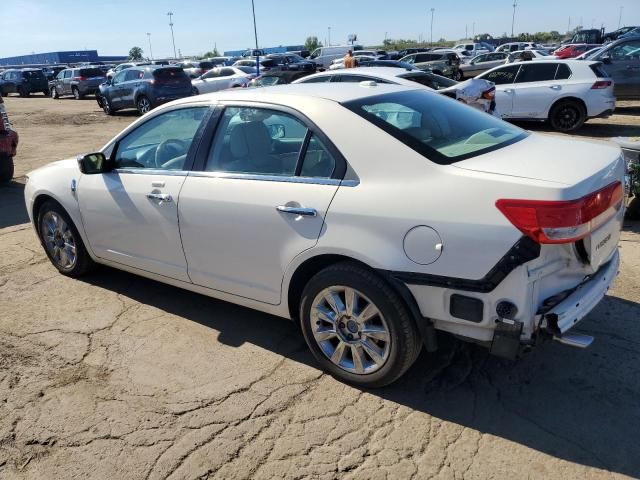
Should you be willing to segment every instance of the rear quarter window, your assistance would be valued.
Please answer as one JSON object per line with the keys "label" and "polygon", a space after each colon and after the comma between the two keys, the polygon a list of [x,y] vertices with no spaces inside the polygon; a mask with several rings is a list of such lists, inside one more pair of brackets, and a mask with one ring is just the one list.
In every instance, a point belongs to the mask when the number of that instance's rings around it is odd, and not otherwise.
{"label": "rear quarter window", "polygon": [[[571,77],[572,73],[570,69],[566,64],[562,63],[561,62],[558,67],[555,78],[557,80],[569,79]],[[604,71],[605,75],[603,76],[607,77],[608,75]]]}

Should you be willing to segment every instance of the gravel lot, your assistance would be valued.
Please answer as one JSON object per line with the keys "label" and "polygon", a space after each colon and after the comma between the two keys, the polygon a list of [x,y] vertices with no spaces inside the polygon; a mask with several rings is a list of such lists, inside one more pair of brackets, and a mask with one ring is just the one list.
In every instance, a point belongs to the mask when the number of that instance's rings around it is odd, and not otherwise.
{"label": "gravel lot", "polygon": [[[433,355],[423,354],[407,376],[389,388],[367,392],[343,385],[319,371],[292,323],[104,267],[81,281],[59,276],[46,258],[24,212],[21,175],[52,160],[97,149],[136,117],[129,113],[107,118],[93,101],[9,98],[5,101],[10,117],[21,136],[14,183],[0,188],[0,384],[0,479],[83,478],[133,479],[184,478],[304,478],[581,479],[640,477],[640,225],[628,223],[622,235],[622,271],[609,295],[577,329],[597,336],[591,348],[580,351],[549,342],[513,364],[490,357],[481,349],[442,338],[451,347]],[[622,103],[618,114],[609,119],[589,122],[578,134],[596,137],[640,134],[640,104]]]}

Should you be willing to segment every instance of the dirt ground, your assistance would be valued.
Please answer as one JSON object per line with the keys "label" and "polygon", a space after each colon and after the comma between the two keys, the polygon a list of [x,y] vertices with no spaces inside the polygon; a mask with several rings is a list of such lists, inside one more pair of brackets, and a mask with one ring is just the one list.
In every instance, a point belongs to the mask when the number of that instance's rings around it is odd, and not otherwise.
{"label": "dirt ground", "polygon": [[[132,113],[107,118],[93,101],[10,98],[6,100],[8,114],[22,137],[16,162],[16,180],[0,189],[0,401],[0,479],[194,479],[198,478],[429,479],[594,479],[640,477],[640,225],[627,223],[621,240],[622,263],[620,275],[608,297],[576,328],[597,338],[589,349],[577,350],[554,343],[544,344],[514,364],[491,357],[482,349],[443,338],[441,351],[430,355],[423,353],[409,373],[393,386],[369,392],[349,387],[319,372],[300,335],[290,322],[104,267],[79,281],[63,277],[49,264],[26,217],[22,199],[23,173],[54,160],[97,149],[136,117]],[[624,103],[613,118],[589,122],[579,134],[593,137],[640,135],[640,104]]]}

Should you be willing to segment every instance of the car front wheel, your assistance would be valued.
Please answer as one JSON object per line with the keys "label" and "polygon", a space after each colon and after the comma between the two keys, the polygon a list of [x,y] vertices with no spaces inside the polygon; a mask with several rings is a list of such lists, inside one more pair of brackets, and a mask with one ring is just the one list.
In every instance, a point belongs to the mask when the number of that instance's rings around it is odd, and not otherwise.
{"label": "car front wheel", "polygon": [[50,97],[53,99],[58,99],[59,97],[59,95],[56,88],[54,87],[53,86],[50,90]]}
{"label": "car front wheel", "polygon": [[80,93],[78,88],[74,87],[73,86],[72,92],[75,100],[80,100],[82,99],[82,95]]}
{"label": "car front wheel", "polygon": [[73,277],[79,276],[90,270],[94,265],[73,222],[61,206],[56,202],[49,200],[42,205],[38,213],[38,232],[46,253],[51,262],[62,274]]}
{"label": "car front wheel", "polygon": [[381,387],[391,383],[403,375],[416,359],[421,349],[422,343],[416,326],[406,306],[398,294],[381,278],[373,272],[355,263],[346,262],[331,266],[317,273],[308,283],[303,291],[300,314],[302,330],[306,341],[314,356],[325,371],[346,382],[365,387]]}

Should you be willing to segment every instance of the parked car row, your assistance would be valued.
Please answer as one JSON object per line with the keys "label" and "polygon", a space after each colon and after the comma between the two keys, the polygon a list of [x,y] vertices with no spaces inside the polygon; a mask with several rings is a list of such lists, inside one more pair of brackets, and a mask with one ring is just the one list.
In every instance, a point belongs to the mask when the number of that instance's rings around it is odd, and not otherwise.
{"label": "parked car row", "polygon": [[2,95],[0,93],[0,183],[8,182],[12,179],[14,170],[13,158],[16,154],[19,137],[16,131],[12,128],[6,111]]}

